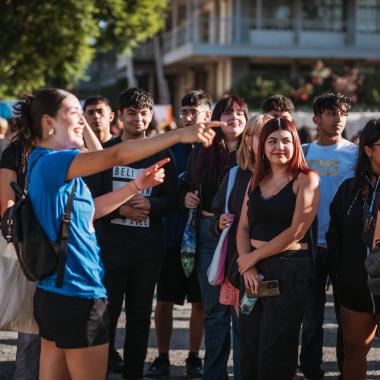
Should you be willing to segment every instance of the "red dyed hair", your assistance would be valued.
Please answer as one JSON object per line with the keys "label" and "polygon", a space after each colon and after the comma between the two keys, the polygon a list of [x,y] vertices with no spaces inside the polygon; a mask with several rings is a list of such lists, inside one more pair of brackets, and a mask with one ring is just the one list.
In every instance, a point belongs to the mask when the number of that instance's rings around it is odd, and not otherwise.
{"label": "red dyed hair", "polygon": [[299,173],[309,174],[312,170],[307,166],[296,127],[294,123],[285,118],[273,118],[266,123],[263,127],[260,135],[257,155],[258,159],[256,161],[255,168],[252,179],[251,191],[255,190],[258,187],[265,177],[271,173],[271,168],[270,163],[265,154],[265,143],[270,134],[278,130],[285,130],[290,132],[292,136],[294,151],[293,155],[288,165],[287,173],[295,179]]}

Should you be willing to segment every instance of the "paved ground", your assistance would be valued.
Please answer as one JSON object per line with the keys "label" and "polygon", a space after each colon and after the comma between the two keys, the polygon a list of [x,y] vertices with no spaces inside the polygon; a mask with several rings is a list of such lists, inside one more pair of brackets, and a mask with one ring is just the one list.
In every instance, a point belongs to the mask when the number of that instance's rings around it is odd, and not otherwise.
{"label": "paved ground", "polygon": [[[172,370],[170,379],[176,380],[187,379],[184,375],[184,362],[187,355],[187,342],[189,313],[190,309],[188,305],[181,307],[176,307],[174,315],[175,321],[173,335],[173,349],[171,355]],[[324,355],[325,367],[327,371],[325,379],[335,379],[337,375],[337,370],[335,358],[335,351],[334,347],[336,328],[331,295],[329,295],[326,307],[326,313],[324,326],[325,330]],[[14,369],[14,365],[17,334],[12,332],[0,332],[0,380],[12,380],[12,376]],[[368,380],[380,379],[380,341],[376,339],[368,357]],[[151,361],[157,354],[154,323],[152,319],[152,326],[151,330],[147,363]],[[117,342],[117,347],[121,353],[123,331],[123,325],[125,320],[123,316],[119,323]],[[111,375],[107,380],[113,380],[120,379],[119,375]],[[231,360],[229,364],[230,373],[232,373]],[[204,355],[203,349],[200,356]],[[304,379],[300,374],[299,379]]]}

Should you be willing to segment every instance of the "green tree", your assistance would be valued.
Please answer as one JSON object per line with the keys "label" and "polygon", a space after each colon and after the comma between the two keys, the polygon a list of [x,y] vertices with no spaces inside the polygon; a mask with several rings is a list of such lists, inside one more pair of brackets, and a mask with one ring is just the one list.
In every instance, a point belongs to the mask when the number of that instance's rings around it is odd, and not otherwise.
{"label": "green tree", "polygon": [[164,12],[167,6],[167,0],[64,0],[60,1],[28,0],[0,0],[0,97],[16,96],[25,91],[29,91],[47,84],[51,84],[71,89],[78,80],[84,77],[84,69],[91,61],[96,50],[106,51],[112,49],[120,53],[133,49],[136,45],[158,32],[164,24]]}

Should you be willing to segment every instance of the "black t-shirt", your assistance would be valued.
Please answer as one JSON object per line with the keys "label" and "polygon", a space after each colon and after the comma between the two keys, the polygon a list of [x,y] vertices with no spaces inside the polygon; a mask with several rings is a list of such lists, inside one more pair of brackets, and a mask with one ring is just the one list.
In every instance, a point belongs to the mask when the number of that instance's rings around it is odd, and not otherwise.
{"label": "black t-shirt", "polygon": [[[151,207],[149,216],[142,222],[134,222],[129,219],[121,217],[117,210],[97,221],[95,225],[98,241],[101,248],[102,258],[106,268],[113,270],[122,269],[123,265],[132,260],[141,260],[145,263],[154,260],[158,260],[163,256],[165,245],[165,237],[163,225],[163,217],[167,215],[177,206],[178,198],[177,172],[172,154],[168,149],[159,153],[128,165],[120,165],[90,177],[85,180],[91,191],[94,198],[115,190],[136,177],[141,171],[165,157],[171,157],[171,162],[165,165],[165,180],[163,184],[143,191],[143,195],[149,199]],[[105,148],[109,147],[121,142],[120,137],[104,144]]]}
{"label": "black t-shirt", "polygon": [[20,186],[20,187],[24,188],[25,184],[25,172],[26,168],[24,167],[22,158],[23,150],[20,144],[16,141],[9,144],[1,154],[0,164],[0,168],[4,169],[8,169],[14,171],[17,176],[17,182]]}

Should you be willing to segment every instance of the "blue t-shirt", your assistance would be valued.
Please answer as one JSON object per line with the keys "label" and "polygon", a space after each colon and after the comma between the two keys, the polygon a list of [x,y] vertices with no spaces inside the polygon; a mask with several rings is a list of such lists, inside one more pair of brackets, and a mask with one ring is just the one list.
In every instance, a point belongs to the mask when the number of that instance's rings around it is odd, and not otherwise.
{"label": "blue t-shirt", "polygon": [[306,159],[308,166],[318,172],[320,179],[320,204],[318,210],[318,245],[326,245],[326,233],[330,222],[329,207],[340,185],[344,180],[353,176],[357,159],[358,147],[354,144],[344,139],[337,144],[326,146],[322,146],[315,142],[311,143],[307,151]]}
{"label": "blue t-shirt", "polygon": [[[97,242],[93,225],[94,205],[90,191],[80,176],[65,183],[66,175],[72,161],[80,151],[76,150],[63,150],[55,151],[37,147],[29,156],[28,167],[32,169],[28,191],[36,216],[48,237],[52,241],[56,241],[65,207],[73,184],[76,183],[76,187],[71,214],[71,221],[69,229],[69,238],[67,246],[67,255],[63,285],[59,288],[55,287],[56,273],[45,278],[38,283],[38,287],[44,290],[68,296],[87,298],[106,298],[106,291],[102,281],[104,271],[100,258],[100,252]],[[26,175],[29,179],[29,169]]]}

